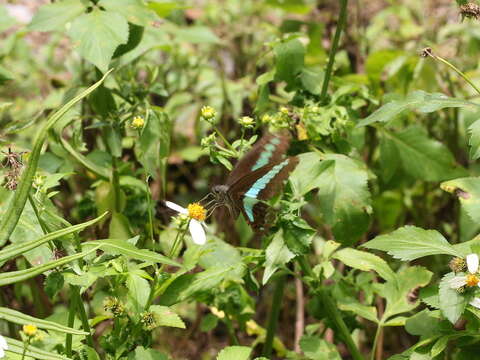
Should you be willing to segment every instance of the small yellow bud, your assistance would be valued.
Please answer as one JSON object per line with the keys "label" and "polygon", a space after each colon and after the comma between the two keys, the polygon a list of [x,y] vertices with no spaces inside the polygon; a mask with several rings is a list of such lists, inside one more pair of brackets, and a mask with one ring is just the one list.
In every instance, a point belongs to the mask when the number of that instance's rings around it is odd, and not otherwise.
{"label": "small yellow bud", "polygon": [[297,139],[300,141],[308,140],[308,135],[304,125],[302,123],[298,123],[296,126],[297,134]]}
{"label": "small yellow bud", "polygon": [[206,217],[206,211],[204,207],[199,203],[195,203],[189,204],[187,208],[189,217],[198,221],[204,221]]}
{"label": "small yellow bud", "polygon": [[26,324],[28,325],[23,325],[23,332],[29,337],[33,337],[35,336],[37,332],[37,328],[35,325],[31,324]]}
{"label": "small yellow bud", "polygon": [[244,116],[239,119],[239,124],[244,127],[252,127],[254,124],[254,119],[248,116]]}
{"label": "small yellow bud", "polygon": [[224,311],[220,310],[215,307],[211,307],[210,309],[213,315],[214,315],[221,319],[225,317],[225,315]]}
{"label": "small yellow bud", "polygon": [[268,114],[264,114],[261,119],[262,122],[266,124],[270,123],[272,120],[272,116]]}
{"label": "small yellow bud", "polygon": [[285,115],[289,115],[289,109],[287,107],[283,106],[280,108],[280,112]]}
{"label": "small yellow bud", "polygon": [[139,116],[135,116],[131,122],[131,127],[134,129],[141,129],[144,127],[145,123],[145,122],[143,118]]}
{"label": "small yellow bud", "polygon": [[216,111],[213,107],[209,106],[203,106],[201,109],[201,115],[205,120],[209,120],[214,118],[216,115]]}

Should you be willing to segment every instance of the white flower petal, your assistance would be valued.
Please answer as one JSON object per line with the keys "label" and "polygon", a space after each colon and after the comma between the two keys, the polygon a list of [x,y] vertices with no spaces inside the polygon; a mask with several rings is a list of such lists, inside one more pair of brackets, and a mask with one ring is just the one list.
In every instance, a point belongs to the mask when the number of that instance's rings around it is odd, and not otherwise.
{"label": "white flower petal", "polygon": [[475,307],[480,309],[480,298],[476,297],[469,303],[469,304]]}
{"label": "white flower petal", "polygon": [[468,270],[469,272],[473,274],[477,272],[479,267],[479,258],[477,254],[471,254],[467,255],[466,259]]}
{"label": "white flower petal", "polygon": [[8,345],[5,338],[4,337],[0,335],[0,349],[8,349]]}
{"label": "white flower petal", "polygon": [[205,244],[206,240],[206,236],[205,231],[200,222],[194,219],[191,219],[189,223],[189,229],[194,243],[201,245]]}
{"label": "white flower petal", "polygon": [[457,289],[465,285],[466,285],[466,277],[464,276],[457,276],[453,278],[449,281],[450,288]]}
{"label": "white flower petal", "polygon": [[0,348],[0,358],[3,358],[5,355],[4,349],[2,348]]}
{"label": "white flower petal", "polygon": [[188,210],[182,207],[181,206],[169,201],[165,201],[165,205],[171,209],[178,212],[182,214],[188,214]]}

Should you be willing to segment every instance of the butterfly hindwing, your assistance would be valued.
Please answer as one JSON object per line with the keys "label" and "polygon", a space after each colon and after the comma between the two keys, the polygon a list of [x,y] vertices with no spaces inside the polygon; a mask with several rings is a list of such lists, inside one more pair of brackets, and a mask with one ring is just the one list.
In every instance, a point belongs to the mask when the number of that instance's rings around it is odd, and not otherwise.
{"label": "butterfly hindwing", "polygon": [[288,157],[276,163],[266,165],[242,177],[230,187],[230,192],[234,200],[239,206],[247,221],[256,231],[265,225],[265,215],[268,207],[263,201],[268,199],[275,195],[280,189],[284,181],[288,176],[290,172],[294,169],[298,162],[298,157]]}

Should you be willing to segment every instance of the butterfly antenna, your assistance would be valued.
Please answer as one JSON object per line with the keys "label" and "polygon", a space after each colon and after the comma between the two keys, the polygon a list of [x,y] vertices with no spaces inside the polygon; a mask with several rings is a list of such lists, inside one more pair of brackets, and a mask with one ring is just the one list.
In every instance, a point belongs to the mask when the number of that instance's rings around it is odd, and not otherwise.
{"label": "butterfly antenna", "polygon": [[201,203],[205,201],[211,196],[213,196],[213,195],[210,191],[208,194],[201,199],[200,200],[199,202]]}

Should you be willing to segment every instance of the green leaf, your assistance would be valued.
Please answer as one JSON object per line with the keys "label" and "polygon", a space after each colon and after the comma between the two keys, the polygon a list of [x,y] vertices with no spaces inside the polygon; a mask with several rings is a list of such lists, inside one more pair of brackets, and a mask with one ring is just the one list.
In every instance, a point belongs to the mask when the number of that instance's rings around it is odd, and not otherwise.
{"label": "green leaf", "polygon": [[22,325],[32,324],[36,325],[39,329],[51,330],[56,331],[61,333],[79,335],[85,335],[89,333],[62,325],[55,322],[39,319],[12,309],[0,307],[0,319],[17,324]]}
{"label": "green leaf", "polygon": [[430,337],[440,334],[441,330],[440,324],[442,320],[439,311],[431,311],[425,308],[424,310],[414,315],[407,320],[405,326],[405,330],[410,334],[419,336]]}
{"label": "green leaf", "polygon": [[445,108],[470,106],[477,107],[478,105],[472,102],[461,99],[452,98],[440,93],[427,93],[421,90],[417,90],[407,95],[404,99],[391,101],[385,104],[366,118],[360,121],[357,125],[357,127],[365,126],[377,122],[388,122],[392,120],[397,116],[408,110],[416,110],[422,113],[427,113],[436,111]]}
{"label": "green leaf", "polygon": [[443,254],[462,257],[462,256],[440,233],[435,230],[426,230],[413,226],[406,226],[396,230],[389,234],[379,236],[362,245],[367,248],[385,251],[394,257],[405,261],[409,261],[426,256],[439,254]]}
{"label": "green leaf", "polygon": [[341,360],[340,354],[338,352],[335,345],[328,342],[316,336],[310,335],[304,335],[300,341],[300,346],[305,355],[308,359],[315,360]]}
{"label": "green leaf", "polygon": [[41,6],[39,10],[35,14],[31,22],[28,27],[29,30],[38,31],[51,31],[56,30],[65,31],[65,24],[75,19],[87,10],[83,1],[75,0],[63,0]]}
{"label": "green leaf", "polygon": [[378,323],[377,312],[376,308],[373,306],[369,306],[354,302],[346,303],[338,302],[338,306],[340,310],[345,311],[351,311],[355,313],[357,315],[361,317],[376,323]]}
{"label": "green leaf", "polygon": [[117,12],[125,18],[131,23],[142,26],[150,25],[158,19],[154,11],[151,10],[147,4],[141,0],[101,0],[97,5],[103,7],[107,10],[113,12]]}
{"label": "green leaf", "polygon": [[248,360],[252,350],[250,347],[240,346],[230,346],[225,348],[218,354],[218,355],[216,359],[219,360]]}
{"label": "green leaf", "polygon": [[220,319],[216,316],[212,314],[208,314],[204,316],[203,315],[200,325],[200,330],[204,332],[208,332],[214,329],[218,324],[218,320]]}
{"label": "green leaf", "polygon": [[150,287],[148,281],[142,277],[138,275],[133,273],[129,273],[127,277],[126,286],[128,289],[129,296],[137,312],[141,312],[145,309],[150,293]]}
{"label": "green leaf", "polygon": [[160,263],[172,266],[181,267],[181,264],[165,256],[155,252],[145,249],[139,249],[130,243],[124,240],[112,239],[106,239],[104,240],[98,240],[82,243],[82,246],[88,246],[92,245],[100,248],[104,251],[110,254],[116,255],[120,254],[125,256],[139,260],[155,263]]}
{"label": "green leaf", "polygon": [[428,285],[433,273],[420,266],[413,266],[401,271],[397,273],[397,278],[395,282],[389,281],[383,284],[379,293],[386,298],[387,305],[382,320],[383,324],[390,318],[395,315],[411,311],[419,305],[419,300],[411,296],[418,288]]}
{"label": "green leaf", "polygon": [[274,51],[276,59],[276,66],[275,81],[284,81],[289,85],[293,85],[297,76],[302,70],[304,66],[304,58],[306,50],[302,43],[297,39],[292,39],[285,42],[282,42],[274,47]]}
{"label": "green leaf", "polygon": [[470,149],[470,158],[473,160],[477,160],[480,156],[480,120],[477,120],[469,126],[468,131],[470,135],[469,141]]}
{"label": "green leaf", "polygon": [[321,155],[313,153],[308,153],[300,156],[300,164],[291,175],[294,191],[300,194],[318,187],[319,206],[326,223],[332,227],[335,240],[344,244],[354,244],[369,227],[369,214],[371,207],[371,201],[367,183],[368,177],[365,165],[346,156],[338,154]]}
{"label": "green leaf", "polygon": [[[22,359],[25,353],[25,359],[30,358],[40,360],[70,360],[72,359],[52,352],[43,350],[31,345],[29,345],[27,349],[24,354],[25,346],[24,343],[21,341],[5,337],[9,348],[5,351],[6,355],[6,359]],[[16,356],[12,358],[11,354],[16,354]]]}
{"label": "green leaf", "polygon": [[323,81],[324,77],[324,71],[315,71],[307,68],[303,68],[300,75],[300,79],[303,86],[306,90],[315,95],[319,95],[320,94]]}
{"label": "green leaf", "polygon": [[64,236],[81,230],[96,223],[106,216],[105,212],[104,214],[90,221],[83,223],[50,233],[36,240],[25,242],[23,243],[10,245],[4,248],[0,252],[0,263],[20,255],[47,242],[64,237]]}
{"label": "green leaf", "polygon": [[455,179],[450,181],[444,182],[440,185],[441,189],[457,196],[462,206],[467,213],[474,222],[480,223],[480,178],[472,177],[467,178],[463,178]]}
{"label": "green leaf", "polygon": [[68,33],[74,42],[80,55],[87,60],[92,63],[104,73],[107,69],[116,47],[128,41],[128,22],[123,16],[115,12],[102,11],[95,7],[92,12],[81,15],[74,20]]}
{"label": "green leaf", "polygon": [[15,283],[29,279],[45,272],[56,267],[66,264],[73,261],[84,257],[89,254],[98,249],[97,247],[88,251],[64,257],[57,260],[53,261],[34,267],[28,269],[8,272],[0,273],[0,286],[3,286]]}
{"label": "green leaf", "polygon": [[395,274],[388,265],[386,261],[376,255],[350,248],[345,248],[334,253],[332,257],[339,260],[348,266],[357,269],[364,271],[368,271],[373,270],[377,272],[381,277],[387,281],[395,281]]}
{"label": "green leaf", "polygon": [[16,24],[16,20],[12,17],[9,14],[5,6],[6,5],[0,5],[0,32],[3,32],[11,27]]}
{"label": "green leaf", "polygon": [[170,306],[188,299],[200,293],[213,291],[212,290],[216,287],[224,280],[225,276],[229,276],[234,268],[231,266],[222,266],[218,267],[213,267],[201,272],[193,274],[184,274],[175,278],[175,280],[170,283],[160,298],[160,304],[163,305]]}
{"label": "green leaf", "polygon": [[126,240],[132,237],[132,233],[130,229],[130,224],[128,218],[124,215],[120,213],[114,212],[112,215],[111,220],[109,226],[109,237],[115,239]]}
{"label": "green leaf", "polygon": [[142,132],[136,148],[139,160],[146,170],[149,175],[156,179],[158,178],[159,169],[164,173],[166,166],[165,159],[170,155],[170,147],[172,128],[172,123],[166,113],[157,109],[151,112],[150,112],[145,126]]}
{"label": "green leaf", "polygon": [[[466,174],[464,170],[457,165],[451,152],[445,145],[438,141],[428,138],[425,130],[418,126],[413,126],[395,133],[384,130],[382,136],[385,136],[384,142],[389,142],[388,146],[392,148],[390,151],[395,152],[400,159],[402,166],[408,174],[419,180],[428,181],[439,181],[446,180]],[[389,158],[393,161],[396,160]]]}
{"label": "green leaf", "polygon": [[291,221],[287,222],[283,227],[284,233],[284,240],[287,245],[289,250],[296,255],[302,255],[306,254],[310,252],[310,247],[313,238],[316,232],[304,219],[298,217]]}
{"label": "green leaf", "polygon": [[279,230],[275,235],[273,239],[266,249],[265,252],[265,256],[266,260],[265,265],[265,269],[262,281],[263,284],[266,284],[270,278],[276,271],[280,267],[284,266],[286,264],[296,256],[288,249],[288,248],[284,241],[283,236],[283,231]]}
{"label": "green leaf", "polygon": [[319,186],[318,182],[319,178],[328,168],[334,164],[334,160],[325,160],[318,154],[314,152],[307,153],[299,154],[299,163],[295,169],[290,175],[289,179],[292,185],[293,191],[296,197],[301,197]]}
{"label": "green leaf", "polygon": [[63,288],[64,283],[64,279],[63,275],[59,272],[50,272],[52,273],[48,274],[45,280],[44,284],[44,288],[45,292],[49,297],[51,299],[53,299],[56,294]]}
{"label": "green leaf", "polygon": [[154,349],[148,348],[150,349],[145,349],[145,348],[141,346],[137,346],[134,352],[130,353],[128,357],[129,360],[167,360],[170,358],[165,355]]}
{"label": "green leaf", "polygon": [[198,261],[198,264],[205,269],[216,268],[221,268],[230,269],[230,271],[224,273],[223,276],[226,280],[230,280],[238,282],[242,282],[242,279],[245,274],[246,268],[239,250],[235,247],[225,242],[215,238],[201,247],[202,251],[202,254]]}
{"label": "green leaf", "polygon": [[456,275],[452,272],[445,275],[440,282],[439,287],[439,300],[440,310],[445,317],[453,324],[455,324],[463,313],[466,306],[468,302],[466,295],[460,293],[455,289],[451,288],[450,282]]}
{"label": "green leaf", "polygon": [[153,305],[149,307],[149,311],[153,312],[156,316],[156,323],[158,326],[162,326],[175,327],[184,329],[186,328],[185,324],[181,318],[170,308],[166,306],[157,305]]}

